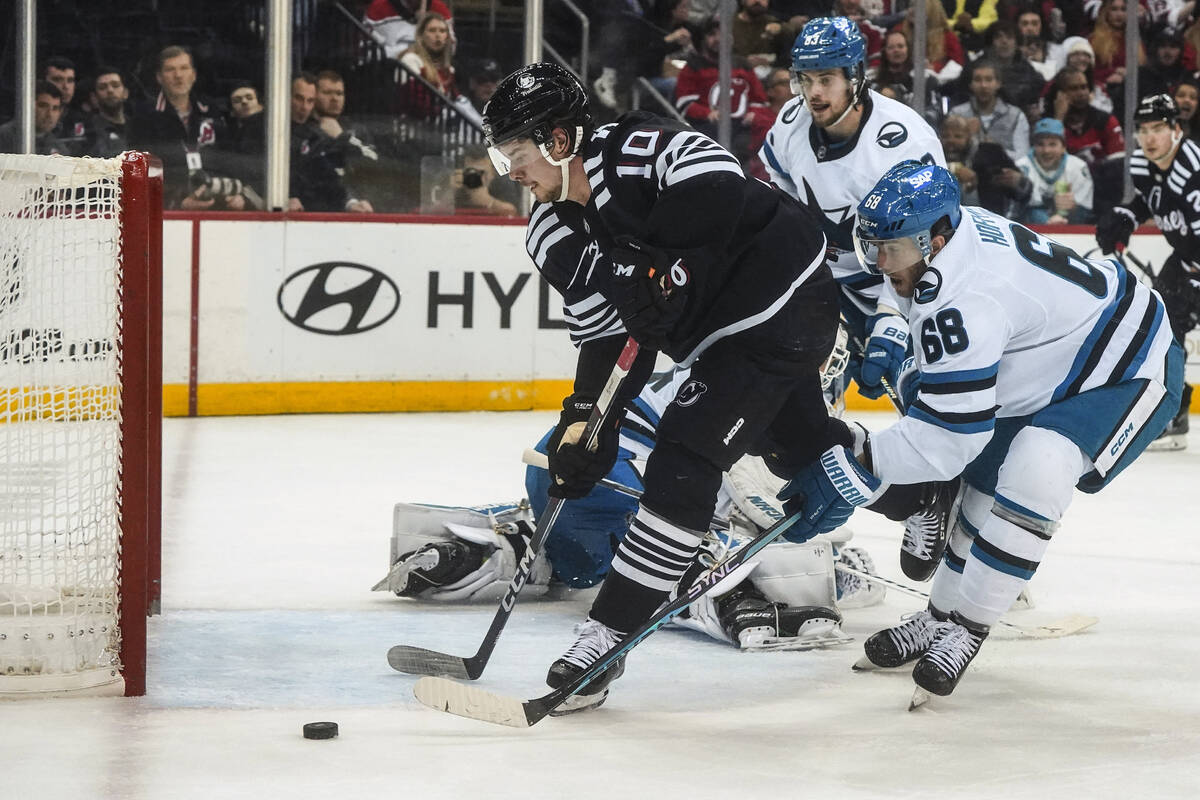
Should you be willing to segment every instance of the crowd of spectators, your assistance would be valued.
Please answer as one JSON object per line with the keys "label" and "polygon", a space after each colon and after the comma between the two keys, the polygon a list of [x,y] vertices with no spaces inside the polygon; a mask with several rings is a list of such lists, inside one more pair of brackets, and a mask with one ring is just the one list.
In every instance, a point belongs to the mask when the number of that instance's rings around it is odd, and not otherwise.
{"label": "crowd of spectators", "polygon": [[[1132,19],[1140,35],[1137,96],[1170,91],[1181,107],[1188,136],[1200,135],[1200,126],[1192,123],[1200,96],[1196,57],[1200,34],[1195,2],[1152,0],[1139,3],[1131,17],[1124,0],[925,0],[925,108],[928,121],[942,132],[947,154],[968,198],[990,208],[1033,223],[1090,222],[1121,199],[1124,154],[1125,26]],[[811,16],[840,15],[856,20],[867,42],[871,88],[910,105],[913,99],[913,3],[902,0],[740,0],[733,21],[734,64],[731,106],[734,151],[750,169],[757,170],[758,131],[768,129],[780,104],[768,100],[770,90],[786,91],[783,74],[796,33]],[[715,19],[710,16],[716,3],[699,0],[592,2],[602,67],[593,87],[597,99],[614,115],[631,106],[630,86],[642,77],[673,100],[679,112],[693,125],[709,132],[717,125]],[[646,57],[630,58],[634,40]]]}
{"label": "crowd of spectators", "polygon": [[[1193,122],[1200,99],[1196,55],[1200,40],[1195,3],[1181,0],[1082,0],[925,0],[925,116],[941,133],[949,162],[968,200],[1033,223],[1089,222],[1119,201],[1123,181],[1125,64],[1125,26],[1139,26],[1138,96],[1166,91],[1176,96],[1186,135],[1200,138],[1200,125]],[[251,210],[265,207],[265,131],[262,86],[221,76],[226,96],[209,98],[197,94],[197,63],[187,48],[170,45],[157,54],[154,93],[135,97],[126,71],[103,65],[82,76],[70,60],[53,56],[40,65],[36,90],[36,152],[110,157],[130,147],[150,150],[165,162],[167,207],[197,210]],[[601,122],[627,110],[647,84],[694,127],[715,136],[719,125],[717,0],[587,0],[578,4],[591,18],[593,65],[589,82]],[[868,43],[868,76],[872,89],[912,105],[914,87],[913,0],[739,0],[731,27],[734,55],[730,107],[733,150],[752,172],[762,174],[755,155],[781,107],[790,99],[790,51],[799,28],[812,16],[843,15],[856,20]],[[377,188],[392,175],[439,153],[440,140],[399,142],[421,152],[407,167],[397,158],[395,141],[383,142],[337,70],[297,74],[291,85],[291,165],[289,209],[315,211],[415,210],[420,200],[396,203]],[[490,58],[460,59],[452,4],[438,0],[363,0],[360,23],[388,59],[413,77],[401,87],[389,112],[419,121],[452,112],[477,126],[481,111],[506,69]],[[442,188],[455,196],[455,211],[517,214],[519,202],[498,180],[483,152],[460,143]],[[14,121],[0,125],[0,150],[15,150],[18,139]],[[553,43],[569,37],[548,18],[547,36]]]}
{"label": "crowd of spectators", "polygon": [[[262,210],[266,205],[266,129],[262,86],[227,75],[200,75],[201,63],[186,46],[171,45],[158,52],[153,63],[153,90],[130,92],[132,72],[104,65],[84,73],[68,58],[53,56],[39,64],[35,103],[35,153],[111,157],[129,149],[147,150],[161,159],[164,167],[164,203],[167,208],[198,211]],[[403,75],[384,108],[373,107],[370,124],[346,113],[356,98],[347,96],[347,81],[335,69],[297,73],[290,85],[290,165],[288,210],[332,212],[416,211],[421,187],[401,197],[390,188],[407,182],[405,174],[432,149],[442,159],[440,142],[420,141],[421,151],[408,163],[395,155],[421,135],[415,126],[397,134],[394,119],[402,116],[431,126],[452,116],[479,125],[482,109],[503,73],[492,59],[464,60],[464,87],[460,92],[454,56],[455,39],[451,9],[439,0],[373,0],[363,6],[362,28],[394,65],[393,75]],[[495,174],[489,160],[472,159],[460,142],[450,156],[464,213],[518,213],[511,194],[497,188],[496,202],[489,204],[460,182],[464,167]],[[15,119],[0,124],[0,152],[16,152],[21,142]],[[224,87],[220,96],[205,96],[199,86]],[[379,128],[401,141],[375,142]],[[364,62],[355,54],[351,69],[361,68]]]}

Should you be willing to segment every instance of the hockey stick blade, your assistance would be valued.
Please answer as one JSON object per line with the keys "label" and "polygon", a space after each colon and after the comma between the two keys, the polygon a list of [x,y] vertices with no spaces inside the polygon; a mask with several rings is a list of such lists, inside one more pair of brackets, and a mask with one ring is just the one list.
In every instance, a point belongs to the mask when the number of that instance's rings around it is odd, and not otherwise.
{"label": "hockey stick blade", "polygon": [[395,670],[409,674],[428,675],[441,675],[464,680],[476,680],[482,671],[472,658],[466,659],[461,657],[422,648],[404,645],[396,645],[389,649],[387,656],[389,665]]}
{"label": "hockey stick blade", "polygon": [[[476,680],[484,670],[546,540],[556,522],[564,501],[560,498],[551,497],[539,519],[533,533],[482,642],[474,655],[466,658],[421,648],[398,645],[388,649],[388,664],[398,671],[421,675],[450,675],[461,679]],[[589,446],[595,443],[600,429],[641,349],[632,336],[628,338],[582,432],[581,441]]]}
{"label": "hockey stick blade", "polygon": [[1050,623],[1034,626],[1020,626],[1000,620],[1000,624],[1015,629],[1021,638],[1042,639],[1059,638],[1076,634],[1091,628],[1100,621],[1097,617],[1079,614],[1075,614]]}
{"label": "hockey stick blade", "polygon": [[540,697],[523,701],[471,687],[440,677],[426,677],[419,679],[414,687],[414,694],[420,702],[434,709],[464,717],[512,727],[528,727],[537,723],[574,694],[591,682],[656,630],[664,625],[801,519],[799,514],[792,514],[761,533],[697,580],[685,593],[666,603],[645,623],[604,653],[588,668],[567,684]]}
{"label": "hockey stick blade", "polygon": [[[1093,626],[1099,621],[1097,617],[1079,614],[1074,614],[1052,622],[1035,626],[1027,626],[1001,619],[995,625],[1013,631],[1021,638],[1045,639],[1069,636],[1083,631]],[[906,584],[871,573],[860,571],[842,563],[835,563],[836,570],[895,590],[908,595],[929,601],[930,594]]]}

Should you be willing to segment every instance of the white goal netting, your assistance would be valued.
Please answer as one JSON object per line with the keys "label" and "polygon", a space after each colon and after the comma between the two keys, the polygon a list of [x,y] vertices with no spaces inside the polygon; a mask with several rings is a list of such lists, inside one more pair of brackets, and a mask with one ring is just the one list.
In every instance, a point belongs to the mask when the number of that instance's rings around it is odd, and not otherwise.
{"label": "white goal netting", "polygon": [[0,449],[0,694],[95,689],[120,692],[119,655],[121,426],[120,361],[121,323],[121,160],[73,159],[46,156],[0,155]]}

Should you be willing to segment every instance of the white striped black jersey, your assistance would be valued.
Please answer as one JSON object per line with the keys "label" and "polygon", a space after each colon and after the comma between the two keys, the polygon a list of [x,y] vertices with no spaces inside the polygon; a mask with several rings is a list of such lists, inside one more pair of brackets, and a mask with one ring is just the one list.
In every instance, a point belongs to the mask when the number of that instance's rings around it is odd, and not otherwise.
{"label": "white striped black jersey", "polygon": [[875,473],[885,481],[907,483],[948,479],[960,474],[990,440],[997,418],[1028,416],[1056,402],[1094,389],[1142,378],[1160,381],[1172,337],[1161,298],[1113,260],[1086,260],[1071,249],[982,208],[966,207],[954,236],[918,280],[908,315],[921,382],[916,400],[900,422],[870,438]]}
{"label": "white striped black jersey", "polygon": [[763,322],[775,314],[802,283],[831,275],[823,263],[825,240],[814,214],[757,179],[747,178],[736,158],[712,140],[684,124],[639,111],[594,131],[580,154],[593,193],[586,207],[567,202],[534,205],[527,230],[527,249],[540,272],[563,296],[564,316],[576,345],[625,332],[609,297],[612,267],[608,257],[616,237],[630,236],[674,258],[682,258],[689,274],[686,306],[665,350],[676,362],[687,365],[716,340]]}
{"label": "white striped black jersey", "polygon": [[1188,138],[1184,137],[1170,166],[1165,172],[1147,159],[1141,149],[1134,150],[1129,167],[1136,194],[1129,208],[1140,223],[1152,216],[1168,242],[1187,270],[1194,272],[1200,271],[1200,145]]}

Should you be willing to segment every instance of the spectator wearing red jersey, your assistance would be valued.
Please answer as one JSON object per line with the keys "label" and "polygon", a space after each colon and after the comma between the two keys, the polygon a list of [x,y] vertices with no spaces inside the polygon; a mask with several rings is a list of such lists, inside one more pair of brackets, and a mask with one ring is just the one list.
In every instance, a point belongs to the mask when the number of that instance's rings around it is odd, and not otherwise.
{"label": "spectator wearing red jersey", "polygon": [[[1106,0],[1101,6],[1094,30],[1089,39],[1095,54],[1094,80],[1105,87],[1110,97],[1116,99],[1125,78],[1126,69],[1125,56],[1125,28],[1127,17],[1126,0]],[[1138,63],[1143,66],[1146,62],[1145,47],[1138,41]]]}
{"label": "spectator wearing red jersey", "polygon": [[1067,66],[1057,74],[1046,99],[1046,107],[1049,115],[1063,122],[1067,152],[1084,160],[1092,171],[1096,186],[1095,212],[1099,215],[1120,201],[1123,181],[1122,168],[1125,146],[1122,130],[1115,116],[1090,105],[1092,87],[1084,71]]}
{"label": "spectator wearing red jersey", "polygon": [[[939,85],[943,86],[958,79],[961,74],[967,59],[959,39],[951,29],[944,9],[940,0],[926,0],[926,70],[931,72]],[[905,35],[908,42],[913,42],[912,6],[910,6],[904,21],[898,27]]]}
{"label": "spectator wearing red jersey", "polygon": [[456,41],[453,28],[453,21],[450,9],[442,0],[372,0],[366,10],[363,23],[377,43],[381,45],[389,58],[399,59],[417,40],[419,22],[426,13],[437,13],[446,22],[449,32],[450,51],[452,52]]}
{"label": "spectator wearing red jersey", "polygon": [[[718,48],[720,37],[719,21],[712,17],[702,27],[697,54],[690,59],[678,75],[675,94],[676,107],[697,130],[715,139],[719,120],[718,103]],[[754,153],[751,149],[751,129],[759,115],[771,116],[766,94],[761,82],[744,59],[735,59],[731,76],[730,97],[730,113],[733,138],[731,150],[744,165]]]}
{"label": "spectator wearing red jersey", "polygon": [[[429,12],[421,19],[417,29],[417,39],[410,48],[403,53],[400,59],[402,64],[421,77],[457,105],[461,113],[478,120],[479,116],[466,97],[461,95],[456,84],[454,67],[451,62],[449,26],[445,18],[435,12]],[[429,118],[437,115],[441,107],[438,98],[431,95],[425,87],[416,81],[409,81],[402,89],[401,105],[406,113],[421,118]]]}

